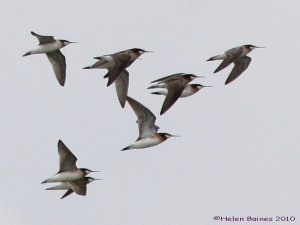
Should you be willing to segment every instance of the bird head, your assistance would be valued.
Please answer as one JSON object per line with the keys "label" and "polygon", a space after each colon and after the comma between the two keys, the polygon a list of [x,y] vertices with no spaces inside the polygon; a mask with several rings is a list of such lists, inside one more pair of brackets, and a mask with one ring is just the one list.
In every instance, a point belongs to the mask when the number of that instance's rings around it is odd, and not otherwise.
{"label": "bird head", "polygon": [[253,45],[249,44],[244,46],[246,47],[249,51],[251,51],[256,48],[263,48],[265,47],[260,47]]}
{"label": "bird head", "polygon": [[85,168],[81,168],[81,169],[86,175],[92,172],[100,172],[98,171],[93,171],[89,169]]}
{"label": "bird head", "polygon": [[199,76],[192,74],[186,74],[182,76],[185,77],[183,78],[190,80],[191,81],[197,78],[199,78]]}
{"label": "bird head", "polygon": [[135,48],[131,49],[132,52],[139,56],[145,53],[152,53],[152,51],[147,51],[143,49],[138,48]]}
{"label": "bird head", "polygon": [[84,178],[87,183],[90,183],[96,180],[100,180],[102,179],[98,179],[91,177],[86,177]]}
{"label": "bird head", "polygon": [[191,87],[196,89],[199,90],[205,87],[210,87],[212,86],[207,86],[200,84],[191,84]]}
{"label": "bird head", "polygon": [[66,46],[72,43],[76,43],[78,42],[73,42],[66,40],[58,40],[64,45],[62,46]]}

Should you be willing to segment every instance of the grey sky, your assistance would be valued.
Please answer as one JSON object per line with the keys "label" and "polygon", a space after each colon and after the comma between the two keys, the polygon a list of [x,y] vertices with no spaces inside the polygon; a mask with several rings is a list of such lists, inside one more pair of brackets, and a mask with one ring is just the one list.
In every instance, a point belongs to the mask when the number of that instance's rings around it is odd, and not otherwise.
{"label": "grey sky", "polygon": [[[3,4],[0,16],[2,30],[1,55],[2,60],[0,90],[1,113],[0,172],[1,177],[0,194],[0,224],[38,224],[48,225],[57,224],[154,225],[177,225],[224,224],[213,220],[213,216],[294,216],[300,221],[300,185],[299,176],[300,140],[299,36],[299,18],[300,2],[295,0],[286,1],[280,0],[178,1],[120,1],[55,1],[7,1]],[[150,149],[121,152],[122,148],[134,142],[138,135],[135,115],[127,103],[124,110],[119,105],[113,85],[107,89],[104,70],[81,70],[95,61],[91,58],[134,47],[155,51],[155,54],[145,54],[128,69],[130,76],[129,95],[147,106],[157,117],[157,123],[163,131],[181,135]],[[58,168],[57,142],[61,138],[78,158],[77,166],[103,171],[93,177],[105,179],[89,184],[87,197],[73,195],[63,200],[59,199],[64,192],[43,190],[50,185],[39,185],[42,181],[54,174]],[[186,72],[206,76],[193,82],[214,86],[203,90],[191,97],[179,100],[165,115],[158,116],[164,97],[151,95],[147,88],[151,80],[177,72]],[[20,56],[38,44],[37,40],[29,34],[31,30],[44,35],[52,35],[56,38],[80,42],[61,49],[67,60],[67,75],[65,88],[60,87],[45,55]],[[205,62],[208,58],[244,43],[267,47],[255,50],[248,55],[252,58],[251,66],[236,80],[227,86],[223,86],[231,68],[212,74],[220,62]],[[254,224],[245,222],[236,224]]]}

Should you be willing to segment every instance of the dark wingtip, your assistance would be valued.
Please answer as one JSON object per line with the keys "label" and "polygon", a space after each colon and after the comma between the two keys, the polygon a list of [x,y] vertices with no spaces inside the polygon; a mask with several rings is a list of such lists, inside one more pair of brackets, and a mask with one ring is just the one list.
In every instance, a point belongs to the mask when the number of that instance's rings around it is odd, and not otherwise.
{"label": "dark wingtip", "polygon": [[40,183],[42,184],[47,183],[47,180],[46,180],[42,182]]}
{"label": "dark wingtip", "polygon": [[81,69],[91,69],[93,67],[90,66],[86,66],[88,67],[84,67]]}
{"label": "dark wingtip", "polygon": [[22,57],[30,55],[30,52],[28,52],[23,55],[22,56]]}
{"label": "dark wingtip", "polygon": [[153,89],[158,87],[155,85],[151,85],[153,86],[150,86],[146,89]]}
{"label": "dark wingtip", "polygon": [[111,79],[109,79],[107,85],[107,87],[111,85],[113,82]]}
{"label": "dark wingtip", "polygon": [[58,147],[65,144],[63,142],[62,140],[59,140],[57,146],[58,144]]}
{"label": "dark wingtip", "polygon": [[67,195],[63,195],[60,199],[60,200],[64,199]]}
{"label": "dark wingtip", "polygon": [[60,86],[64,87],[65,83],[65,81],[59,81]]}
{"label": "dark wingtip", "polygon": [[124,102],[120,102],[121,107],[124,108],[126,103],[126,98]]}
{"label": "dark wingtip", "polygon": [[227,84],[231,83],[231,81],[227,81],[226,79],[225,84],[225,85],[229,85]]}
{"label": "dark wingtip", "polygon": [[151,94],[160,95],[162,95],[158,92],[151,92]]}
{"label": "dark wingtip", "polygon": [[32,31],[30,32],[32,35],[36,35],[36,33]]}
{"label": "dark wingtip", "polygon": [[129,146],[126,147],[121,150],[122,151],[129,150]]}

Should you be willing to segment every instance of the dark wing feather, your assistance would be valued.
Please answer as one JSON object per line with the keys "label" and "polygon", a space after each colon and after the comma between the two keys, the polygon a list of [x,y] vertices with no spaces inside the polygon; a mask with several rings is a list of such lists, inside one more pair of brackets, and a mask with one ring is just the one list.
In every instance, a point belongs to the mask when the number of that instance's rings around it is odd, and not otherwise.
{"label": "dark wing feather", "polygon": [[46,36],[40,35],[34,32],[31,32],[32,35],[36,37],[39,41],[40,46],[42,44],[51,43],[55,41],[54,37],[52,36]]}
{"label": "dark wing feather", "polygon": [[59,172],[70,171],[68,170],[73,170],[77,169],[76,164],[77,159],[75,155],[71,152],[61,140],[59,140],[58,145],[59,163]]}
{"label": "dark wing feather", "polygon": [[214,72],[215,73],[216,73],[227,67],[229,65],[234,61],[234,57],[232,56],[228,56],[227,58],[222,61],[222,62],[217,68]]}
{"label": "dark wing feather", "polygon": [[242,56],[244,57],[239,58],[236,60],[234,62],[235,65],[227,79],[225,83],[225,85],[229,84],[231,82],[241,75],[248,67],[251,61],[251,58],[247,56]]}
{"label": "dark wing feather", "polygon": [[163,104],[160,114],[160,115],[164,114],[167,110],[171,108],[171,107],[178,99],[181,95],[184,89],[188,83],[188,81],[183,79],[181,79],[173,82],[167,83],[167,86],[168,92]]}
{"label": "dark wing feather", "polygon": [[83,179],[79,179],[74,181],[68,182],[68,184],[71,188],[76,194],[85,196],[87,191],[87,188],[85,180],[82,178]]}
{"label": "dark wing feather", "polygon": [[129,74],[127,70],[123,70],[116,80],[115,82],[115,86],[118,98],[120,103],[122,107],[123,109],[124,107],[126,102],[127,92],[128,94],[129,78]]}
{"label": "dark wing feather", "polygon": [[57,79],[61,86],[64,86],[66,77],[66,61],[64,55],[59,51],[61,50],[57,50],[52,52],[46,53],[46,54],[52,66],[52,67]]}
{"label": "dark wing feather", "polygon": [[67,192],[60,198],[62,199],[68,196],[74,192],[72,189],[68,189]]}
{"label": "dark wing feather", "polygon": [[128,54],[123,54],[116,56],[117,57],[115,61],[115,66],[110,70],[109,71],[105,76],[106,77],[108,77],[108,81],[107,86],[110,86],[118,77],[121,73],[122,71],[126,69],[129,64],[130,66],[131,60],[131,56]]}
{"label": "dark wing feather", "polygon": [[235,61],[235,59],[239,58],[241,55],[243,51],[242,47],[238,47],[230,49],[225,52],[227,58],[223,60],[221,64],[220,63],[219,67],[213,72],[216,73],[220,71],[225,68],[233,62]]}

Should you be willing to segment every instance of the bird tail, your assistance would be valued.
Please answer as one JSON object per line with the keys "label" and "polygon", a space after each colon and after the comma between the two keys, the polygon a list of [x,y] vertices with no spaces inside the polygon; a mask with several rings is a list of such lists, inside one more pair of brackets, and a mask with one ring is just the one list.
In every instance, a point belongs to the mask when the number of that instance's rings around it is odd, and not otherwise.
{"label": "bird tail", "polygon": [[165,85],[163,84],[156,84],[154,85],[153,85],[149,87],[148,88],[148,89],[161,88],[165,88]]}
{"label": "bird tail", "polygon": [[92,66],[88,66],[86,67],[82,68],[84,69],[92,69],[94,67]]}
{"label": "bird tail", "polygon": [[65,189],[58,187],[60,186],[54,186],[52,187],[47,188],[44,190],[63,190]]}
{"label": "bird tail", "polygon": [[24,56],[22,57],[27,56],[32,54],[30,50],[29,52],[28,52],[21,56]]}
{"label": "bird tail", "polygon": [[212,57],[208,59],[207,60],[207,61],[220,60],[224,59],[224,56],[222,55],[217,55]]}
{"label": "bird tail", "polygon": [[156,91],[158,92],[151,92],[151,94],[159,95],[163,95],[165,94],[161,91]]}
{"label": "bird tail", "polygon": [[121,151],[130,150],[131,149],[131,145],[129,146],[128,146],[122,149]]}
{"label": "bird tail", "polygon": [[42,182],[41,183],[41,184],[48,183],[48,180],[50,179],[48,179]]}

